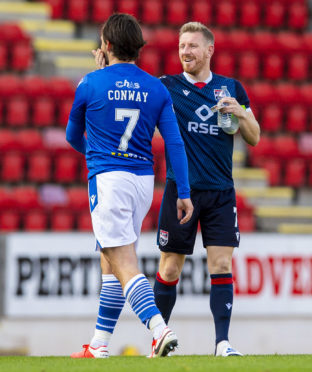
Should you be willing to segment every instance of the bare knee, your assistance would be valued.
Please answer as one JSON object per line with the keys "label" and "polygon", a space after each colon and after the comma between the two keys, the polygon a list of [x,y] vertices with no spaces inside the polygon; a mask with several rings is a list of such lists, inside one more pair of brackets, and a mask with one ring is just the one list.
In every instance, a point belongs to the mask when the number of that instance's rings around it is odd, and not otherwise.
{"label": "bare knee", "polygon": [[185,256],[183,255],[170,253],[166,253],[162,252],[160,261],[159,266],[159,272],[162,279],[169,282],[174,281],[178,279],[181,273],[183,266],[185,258]]}

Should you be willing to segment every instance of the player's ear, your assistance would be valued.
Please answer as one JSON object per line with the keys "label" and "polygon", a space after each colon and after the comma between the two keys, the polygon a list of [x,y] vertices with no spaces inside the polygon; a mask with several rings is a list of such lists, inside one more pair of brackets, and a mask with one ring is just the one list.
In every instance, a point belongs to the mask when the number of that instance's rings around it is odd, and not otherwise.
{"label": "player's ear", "polygon": [[210,44],[207,49],[207,58],[211,58],[214,52],[214,45]]}

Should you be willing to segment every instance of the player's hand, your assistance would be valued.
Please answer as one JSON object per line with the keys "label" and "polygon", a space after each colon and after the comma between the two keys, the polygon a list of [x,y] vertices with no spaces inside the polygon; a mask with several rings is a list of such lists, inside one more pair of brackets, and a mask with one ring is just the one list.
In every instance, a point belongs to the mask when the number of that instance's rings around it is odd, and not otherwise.
{"label": "player's hand", "polygon": [[[180,219],[180,224],[184,224],[189,221],[192,216],[194,208],[192,202],[190,198],[186,199],[177,199],[177,217],[179,221]],[[185,213],[185,215],[182,219],[182,214],[183,210]]]}
{"label": "player's hand", "polygon": [[217,104],[221,106],[220,111],[222,113],[230,113],[234,115],[238,118],[246,118],[246,111],[237,101],[234,97],[223,97]]}
{"label": "player's hand", "polygon": [[97,50],[92,50],[92,53],[95,59],[95,62],[98,69],[101,69],[105,67],[106,65],[104,54],[102,50],[98,48]]}

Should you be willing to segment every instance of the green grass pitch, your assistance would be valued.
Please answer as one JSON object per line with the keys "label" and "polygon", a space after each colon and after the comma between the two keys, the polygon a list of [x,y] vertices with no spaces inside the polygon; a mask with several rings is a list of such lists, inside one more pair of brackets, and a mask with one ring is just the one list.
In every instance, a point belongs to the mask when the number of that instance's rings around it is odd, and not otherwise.
{"label": "green grass pitch", "polygon": [[68,357],[40,357],[0,356],[0,371],[3,372],[194,372],[221,372],[225,371],[236,372],[272,372],[279,371],[283,372],[288,371],[312,371],[312,355],[264,355],[237,357],[219,358],[212,356],[204,356],[195,355],[191,356],[174,356],[165,358],[151,359],[140,356],[113,356],[108,359],[72,359]]}

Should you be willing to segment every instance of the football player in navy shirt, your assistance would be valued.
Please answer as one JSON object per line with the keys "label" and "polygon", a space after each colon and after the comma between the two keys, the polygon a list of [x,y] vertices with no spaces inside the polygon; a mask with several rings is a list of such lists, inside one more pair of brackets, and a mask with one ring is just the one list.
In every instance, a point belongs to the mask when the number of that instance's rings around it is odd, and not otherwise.
{"label": "football player in navy shirt", "polygon": [[181,224],[187,223],[191,217],[193,208],[190,198],[187,161],[183,142],[180,135],[169,92],[159,80],[140,69],[134,63],[144,42],[139,24],[134,17],[126,14],[113,14],[104,25],[101,37],[102,43],[101,50],[109,64],[106,68],[95,71],[85,76],[78,86],[66,130],[66,139],[78,151],[85,154],[88,168],[90,210],[93,229],[97,243],[97,248],[101,251],[102,283],[99,314],[94,337],[89,345],[85,345],[83,351],[72,354],[73,358],[108,358],[108,341],[125,302],[128,301],[134,312],[153,334],[153,340],[151,357],[165,356],[177,346],[177,336],[168,328],[155,303],[153,291],[147,279],[139,270],[135,249],[137,245],[143,220],[150,207],[153,195],[154,178],[153,171],[153,157],[151,151],[151,140],[157,126],[165,141],[178,185],[177,216]]}
{"label": "football player in navy shirt", "polygon": [[[171,95],[181,134],[184,141],[188,160],[189,176],[194,213],[189,222],[182,226],[175,217],[176,209],[174,200],[177,196],[176,181],[166,147],[167,173],[167,180],[159,217],[158,238],[158,245],[161,251],[161,256],[154,289],[156,303],[167,323],[176,300],[176,288],[186,256],[192,254],[197,232],[198,223],[200,223],[203,245],[207,253],[207,262],[211,280],[210,306],[214,319],[216,335],[215,356],[243,355],[230,346],[228,335],[233,301],[232,256],[234,247],[238,247],[240,238],[237,217],[235,193],[232,174],[233,136],[224,132],[217,122],[217,114],[210,109],[217,104],[222,113],[231,113],[238,119],[241,137],[249,144],[255,146],[260,138],[260,128],[252,112],[246,92],[240,83],[234,79],[215,74],[210,69],[210,63],[214,50],[214,35],[207,27],[197,22],[191,22],[181,26],[179,38],[179,56],[184,72],[178,75],[160,77],[161,81],[168,89]],[[218,95],[222,86],[226,86],[232,97],[223,97],[218,105]]]}
{"label": "football player in navy shirt", "polygon": [[[176,289],[186,256],[192,254],[197,233],[198,222],[200,223],[204,248],[207,253],[207,264],[211,279],[210,307],[214,318],[216,336],[215,355],[224,357],[243,355],[230,345],[228,337],[233,301],[232,256],[234,248],[239,246],[240,235],[237,220],[236,200],[232,172],[233,136],[224,132],[217,122],[217,114],[211,110],[217,103],[223,113],[231,113],[237,118],[242,138],[250,145],[254,146],[260,141],[260,127],[252,112],[247,94],[239,81],[231,78],[215,74],[210,69],[210,62],[214,52],[214,35],[206,26],[197,22],[189,22],[181,27],[179,41],[179,55],[184,72],[178,75],[166,75],[160,79],[170,92],[187,155],[191,197],[194,207],[194,212],[188,224],[180,225],[176,215],[177,180],[174,174],[167,146],[166,145],[167,180],[159,218],[158,237],[158,245],[161,251],[159,267],[154,287],[155,301],[167,324],[176,300]],[[105,65],[103,53],[99,50],[93,54],[98,68]],[[222,86],[226,86],[232,97],[223,97],[218,103],[218,96]]]}

